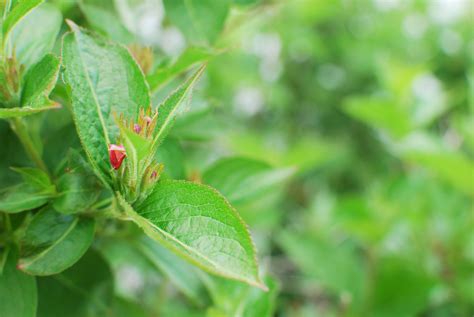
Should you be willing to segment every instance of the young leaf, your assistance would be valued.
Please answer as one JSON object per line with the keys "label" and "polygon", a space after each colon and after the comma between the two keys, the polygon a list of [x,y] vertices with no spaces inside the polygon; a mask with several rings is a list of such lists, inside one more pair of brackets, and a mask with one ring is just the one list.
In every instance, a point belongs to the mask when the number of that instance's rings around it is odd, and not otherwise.
{"label": "young leaf", "polygon": [[35,277],[26,274],[16,269],[17,251],[12,249],[9,253],[3,272],[0,276],[0,316],[5,317],[36,317],[37,299],[37,289]]}
{"label": "young leaf", "polygon": [[163,67],[159,67],[151,74],[147,76],[147,80],[149,84],[151,92],[158,89],[166,83],[178,75],[184,72],[194,65],[205,62],[216,54],[209,49],[194,47],[192,47],[183,52],[171,65],[167,65]]}
{"label": "young leaf", "polygon": [[44,111],[55,109],[59,109],[57,104],[52,104],[46,106],[31,108],[33,107],[26,107],[4,108],[0,108],[0,119],[6,119],[20,117],[27,116],[38,113]]}
{"label": "young leaf", "polygon": [[223,28],[230,8],[231,0],[222,0],[218,1],[208,0],[165,0],[163,1],[167,15],[174,25],[179,27],[184,34],[192,41],[198,42],[204,44],[212,44],[216,39]]}
{"label": "young leaf", "polygon": [[9,13],[3,23],[2,28],[3,41],[5,42],[9,33],[16,24],[23,18],[33,9],[45,0],[23,0],[18,2]]}
{"label": "young leaf", "polygon": [[136,119],[140,107],[147,109],[150,105],[149,92],[142,72],[139,67],[126,49],[116,44],[111,43],[98,36],[93,35],[80,28],[71,22],[69,22],[72,31],[64,36],[63,41],[62,53],[65,70],[65,82],[71,87],[72,112],[80,139],[91,164],[98,175],[105,183],[110,184],[110,166],[108,154],[108,146],[117,136],[118,131],[112,113],[123,114],[125,118]]}
{"label": "young leaf", "polygon": [[203,175],[203,182],[212,186],[218,190],[234,204],[239,204],[247,202],[262,195],[283,184],[294,172],[293,168],[274,169],[266,163],[256,160],[239,157],[221,159],[217,162],[206,171]]}
{"label": "young leaf", "polygon": [[203,286],[198,276],[195,268],[188,263],[184,261],[173,253],[148,237],[143,237],[137,244],[139,249],[149,260],[154,265],[164,274],[169,278],[171,282],[191,300],[196,303],[202,304],[203,302],[202,296]]}
{"label": "young leaf", "polygon": [[255,249],[246,225],[232,206],[216,191],[212,188],[204,185],[183,181],[174,181],[169,180],[159,182],[149,196],[142,202],[134,206],[134,210],[119,197],[129,216],[136,223],[152,238],[163,244],[185,259],[211,273],[238,280],[263,288],[266,287],[259,281]]}
{"label": "young leaf", "polygon": [[194,85],[205,69],[206,65],[202,65],[192,76],[166,99],[158,108],[159,113],[155,130],[154,146],[158,146],[165,139],[174,123],[176,117],[179,113],[180,106],[185,99],[189,94],[193,88]]}
{"label": "young leaf", "polygon": [[39,275],[50,275],[59,273],[71,266],[80,259],[87,250],[92,242],[94,234],[94,220],[91,218],[84,218],[67,215],[63,215],[56,212],[51,207],[46,207],[34,216],[25,233],[21,241],[21,257],[19,261],[18,267],[22,270],[30,274]]}
{"label": "young leaf", "polygon": [[24,182],[11,186],[0,191],[0,211],[11,213],[15,213],[36,208],[41,206],[48,202],[50,198],[55,195],[55,187],[51,183],[48,176],[41,170],[33,168],[12,168],[14,170],[22,175]]}
{"label": "young leaf", "polygon": [[11,40],[11,45],[19,62],[28,69],[33,65],[43,58],[45,54],[50,53],[55,43],[63,21],[61,13],[55,5],[47,3],[43,3],[30,12],[27,16],[18,23],[13,30],[10,36]]}
{"label": "young leaf", "polygon": [[21,95],[21,105],[25,107],[38,108],[50,106],[55,105],[48,97],[56,83],[59,72],[59,59],[55,56],[51,54],[47,54],[26,73],[25,80]]}

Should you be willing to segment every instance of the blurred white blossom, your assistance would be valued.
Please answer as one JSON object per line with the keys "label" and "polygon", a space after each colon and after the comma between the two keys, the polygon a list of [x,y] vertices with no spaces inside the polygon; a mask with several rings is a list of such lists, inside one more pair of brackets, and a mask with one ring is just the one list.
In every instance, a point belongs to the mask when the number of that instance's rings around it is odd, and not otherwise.
{"label": "blurred white blossom", "polygon": [[243,87],[236,91],[233,99],[233,103],[235,111],[240,114],[247,116],[252,116],[256,114],[262,110],[264,102],[264,97],[262,92],[260,89],[253,87]]}

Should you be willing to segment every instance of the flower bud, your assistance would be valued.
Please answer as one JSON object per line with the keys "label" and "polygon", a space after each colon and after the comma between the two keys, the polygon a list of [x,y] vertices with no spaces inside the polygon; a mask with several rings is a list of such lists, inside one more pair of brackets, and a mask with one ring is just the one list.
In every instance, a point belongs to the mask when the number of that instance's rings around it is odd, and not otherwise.
{"label": "flower bud", "polygon": [[112,167],[116,170],[119,169],[123,161],[126,156],[125,148],[121,145],[110,144],[109,147],[109,156]]}

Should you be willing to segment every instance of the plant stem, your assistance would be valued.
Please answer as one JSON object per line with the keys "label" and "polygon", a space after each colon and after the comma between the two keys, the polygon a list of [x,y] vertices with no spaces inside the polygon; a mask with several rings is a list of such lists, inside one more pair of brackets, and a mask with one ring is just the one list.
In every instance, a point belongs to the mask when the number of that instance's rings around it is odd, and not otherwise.
{"label": "plant stem", "polygon": [[28,132],[27,127],[24,122],[21,118],[14,118],[10,120],[11,129],[15,132],[23,146],[26,152],[30,158],[37,166],[48,174],[49,174],[47,167],[42,159],[40,154],[34,144]]}

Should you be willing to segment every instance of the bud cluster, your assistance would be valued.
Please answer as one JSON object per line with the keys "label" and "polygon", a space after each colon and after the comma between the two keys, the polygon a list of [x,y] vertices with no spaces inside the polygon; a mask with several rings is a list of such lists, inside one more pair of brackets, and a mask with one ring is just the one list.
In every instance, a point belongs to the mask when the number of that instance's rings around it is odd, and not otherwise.
{"label": "bud cluster", "polygon": [[122,193],[129,203],[133,203],[140,199],[145,198],[158,180],[163,169],[163,165],[154,160],[155,150],[153,147],[153,135],[157,120],[157,112],[150,109],[146,110],[140,109],[139,115],[136,121],[127,120],[121,115],[117,121],[120,129],[120,135],[118,139],[118,144],[109,144],[109,156],[117,189]]}

